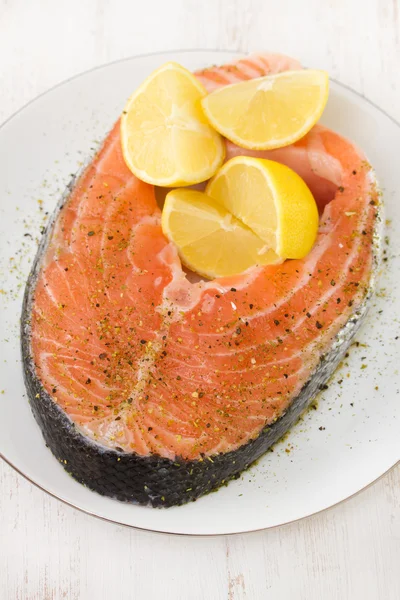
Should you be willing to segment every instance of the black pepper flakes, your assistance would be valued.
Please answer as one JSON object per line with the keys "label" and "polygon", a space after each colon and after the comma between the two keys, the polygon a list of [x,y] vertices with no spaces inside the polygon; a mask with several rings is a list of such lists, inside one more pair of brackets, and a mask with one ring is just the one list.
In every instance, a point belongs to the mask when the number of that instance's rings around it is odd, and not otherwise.
{"label": "black pepper flakes", "polygon": [[95,235],[95,232],[93,231],[89,231],[87,235],[90,237]]}
{"label": "black pepper flakes", "polygon": [[315,324],[317,328],[318,329],[322,329],[323,325],[318,321],[317,320]]}
{"label": "black pepper flakes", "polygon": [[91,379],[89,378],[88,377],[85,383],[88,384],[92,383],[91,382]]}
{"label": "black pepper flakes", "polygon": [[280,323],[280,321],[276,319],[274,319],[274,323],[277,327]]}
{"label": "black pepper flakes", "polygon": [[344,187],[343,186],[339,186],[338,189],[342,194],[344,191]]}

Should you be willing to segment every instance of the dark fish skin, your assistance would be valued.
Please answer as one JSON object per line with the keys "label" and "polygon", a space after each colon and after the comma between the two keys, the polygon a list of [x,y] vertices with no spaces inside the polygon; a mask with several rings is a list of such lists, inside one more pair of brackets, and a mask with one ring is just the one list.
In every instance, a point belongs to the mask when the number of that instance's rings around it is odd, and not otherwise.
{"label": "dark fish skin", "polygon": [[85,486],[103,495],[134,503],[156,507],[168,507],[182,504],[192,501],[234,479],[262,455],[292,427],[336,369],[349,347],[367,312],[372,290],[372,279],[377,265],[379,236],[375,237],[375,257],[369,293],[337,335],[329,351],[322,357],[316,370],[286,411],[278,420],[263,429],[258,437],[234,451],[223,453],[197,460],[169,459],[154,455],[146,457],[133,453],[120,452],[101,446],[83,435],[63,410],[56,404],[45,390],[37,376],[31,350],[31,328],[30,321],[37,277],[41,267],[41,263],[51,236],[53,226],[76,181],[76,176],[68,186],[41,241],[26,287],[21,314],[21,347],[25,382],[33,414],[42,431],[46,444],[68,473]]}

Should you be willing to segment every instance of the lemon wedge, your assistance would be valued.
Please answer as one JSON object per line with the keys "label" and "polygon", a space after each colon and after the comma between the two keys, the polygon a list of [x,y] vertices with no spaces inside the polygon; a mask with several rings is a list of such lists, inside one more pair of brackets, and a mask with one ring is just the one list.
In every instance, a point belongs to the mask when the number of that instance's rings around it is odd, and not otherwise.
{"label": "lemon wedge", "polygon": [[128,167],[139,179],[158,186],[180,186],[198,183],[209,179],[223,162],[225,150],[222,138],[208,123],[201,106],[201,99],[206,96],[206,91],[193,75],[177,63],[168,62],[150,75],[130,98],[121,118],[121,140],[124,159]]}
{"label": "lemon wedge", "polygon": [[267,247],[274,251],[280,257],[286,259],[304,258],[311,250],[316,238],[319,220],[317,205],[311,192],[306,184],[298,174],[287,166],[271,160],[240,156],[229,160],[217,173],[207,185],[206,192],[218,205],[233,215],[257,235]]}
{"label": "lemon wedge", "polygon": [[278,263],[287,258],[303,258],[311,250],[316,238],[319,219],[316,203],[306,183],[290,168],[274,161],[249,157],[236,157],[226,163],[208,184],[205,193],[188,189],[175,189],[167,194],[162,215],[162,229],[167,238],[176,245],[182,262],[192,270],[208,278],[222,277],[238,274],[255,265],[265,265]]}
{"label": "lemon wedge", "polygon": [[177,189],[167,193],[162,215],[162,229],[167,238],[177,246],[180,257],[183,263],[192,270],[209,279],[239,274],[255,265],[263,265],[281,261],[274,252],[267,248],[265,242],[250,229],[212,198],[203,192],[187,189]]}
{"label": "lemon wedge", "polygon": [[203,98],[202,106],[209,121],[217,131],[239,146],[250,149],[271,149],[285,146],[295,142],[306,134],[315,124],[321,116],[327,102],[329,89],[329,81],[327,72],[316,70],[298,70],[279,73],[234,84],[220,88]]}

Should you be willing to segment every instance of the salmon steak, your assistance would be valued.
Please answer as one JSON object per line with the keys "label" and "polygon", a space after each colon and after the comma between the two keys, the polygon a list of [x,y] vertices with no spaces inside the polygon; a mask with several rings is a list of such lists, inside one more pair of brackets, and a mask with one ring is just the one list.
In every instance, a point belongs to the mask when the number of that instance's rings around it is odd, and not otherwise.
{"label": "salmon steak", "polygon": [[[117,499],[157,507],[167,507],[192,501],[240,475],[292,426],[327,382],[346,352],[367,311],[378,260],[380,205],[374,174],[364,155],[349,141],[319,124],[292,146],[269,151],[250,152],[226,141],[227,158],[240,154],[270,158],[287,165],[299,173],[311,189],[321,213],[316,244],[305,258],[262,267],[255,266],[240,275],[206,281],[193,277],[182,266],[175,246],[164,237],[154,187],[137,179],[124,163],[118,121],[89,165],[70,183],[44,234],[26,287],[21,320],[24,375],[32,410],[49,448],[68,473],[92,490]],[[283,56],[258,54],[224,66],[208,68],[195,74],[209,92],[220,86],[276,72],[301,68],[298,62]]]}

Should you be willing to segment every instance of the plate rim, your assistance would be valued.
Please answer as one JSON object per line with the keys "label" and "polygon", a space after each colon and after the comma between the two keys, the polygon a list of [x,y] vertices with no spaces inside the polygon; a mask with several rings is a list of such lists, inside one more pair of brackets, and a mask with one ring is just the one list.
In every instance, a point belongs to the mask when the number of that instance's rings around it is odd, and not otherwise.
{"label": "plate rim", "polygon": [[[121,522],[76,505],[44,487],[21,470],[0,451],[0,458],[26,480],[37,488],[64,504],[85,514],[106,522],[131,529],[166,535],[170,535],[186,537],[209,537],[232,536],[259,532],[278,528],[296,523],[323,513],[336,507],[352,499],[371,487],[396,468],[400,464],[400,460],[396,460],[390,467],[370,482],[352,494],[332,504],[312,513],[274,525],[236,532],[204,533],[193,533],[171,532]],[[251,52],[238,49],[190,48],[188,49],[173,49],[136,54],[99,64],[95,66],[75,74],[59,82],[32,98],[15,111],[0,124],[0,134],[5,126],[20,113],[42,97],[58,88],[97,70],[127,61],[136,60],[154,56],[161,56],[169,54],[191,54],[198,53],[241,54],[245,55]],[[362,94],[334,78],[329,77],[330,81],[360,98],[386,117],[396,126],[400,129],[400,123],[392,116],[379,106]]]}
{"label": "plate rim", "polygon": [[[51,497],[59,501],[65,505],[77,510],[82,513],[90,516],[105,522],[131,529],[163,535],[171,535],[179,537],[190,537],[209,538],[225,536],[233,536],[257,533],[291,525],[331,510],[342,504],[346,503],[371,487],[376,483],[382,479],[400,464],[400,460],[397,461],[384,472],[372,481],[349,496],[319,510],[301,517],[273,525],[254,529],[234,532],[208,533],[194,533],[170,532],[121,522],[99,514],[78,506],[67,500],[58,496],[53,492],[43,487],[24,473],[2,454],[0,454],[0,458],[27,481]],[[169,509],[160,509],[164,511]]]}

